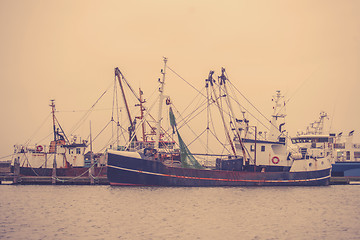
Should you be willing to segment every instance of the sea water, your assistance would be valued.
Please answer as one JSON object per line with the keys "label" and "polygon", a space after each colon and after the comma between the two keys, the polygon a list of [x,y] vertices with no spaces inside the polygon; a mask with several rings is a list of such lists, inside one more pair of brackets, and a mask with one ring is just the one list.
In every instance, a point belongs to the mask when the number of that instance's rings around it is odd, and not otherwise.
{"label": "sea water", "polygon": [[44,186],[0,185],[0,239],[360,239],[360,185],[341,185],[322,187],[219,187],[215,188],[179,187],[122,187],[100,186]]}

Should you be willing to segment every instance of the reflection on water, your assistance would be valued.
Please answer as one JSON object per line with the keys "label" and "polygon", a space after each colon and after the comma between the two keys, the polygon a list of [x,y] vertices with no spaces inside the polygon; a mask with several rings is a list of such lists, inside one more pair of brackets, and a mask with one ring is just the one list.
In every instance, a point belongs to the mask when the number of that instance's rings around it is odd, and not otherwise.
{"label": "reflection on water", "polygon": [[319,187],[237,187],[215,188],[185,188],[139,187],[83,186],[14,186],[0,185],[0,239],[357,239],[360,235],[360,210],[359,205],[360,185]]}

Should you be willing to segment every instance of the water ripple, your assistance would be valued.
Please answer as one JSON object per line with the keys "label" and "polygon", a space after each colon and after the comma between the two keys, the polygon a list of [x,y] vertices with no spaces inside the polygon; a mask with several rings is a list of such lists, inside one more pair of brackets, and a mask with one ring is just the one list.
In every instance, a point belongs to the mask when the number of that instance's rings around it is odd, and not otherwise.
{"label": "water ripple", "polygon": [[270,187],[258,188],[254,187],[244,188],[239,187],[211,188],[173,188],[139,187],[81,186],[16,186],[0,185],[0,239],[260,239],[357,239],[360,234],[360,212],[357,198],[360,194],[360,185],[319,187]]}

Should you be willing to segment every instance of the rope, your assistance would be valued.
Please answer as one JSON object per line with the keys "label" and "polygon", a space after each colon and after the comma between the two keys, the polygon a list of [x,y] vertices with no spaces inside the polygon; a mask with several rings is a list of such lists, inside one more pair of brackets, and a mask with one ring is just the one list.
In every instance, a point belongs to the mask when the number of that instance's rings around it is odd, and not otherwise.
{"label": "rope", "polygon": [[[263,123],[248,110],[242,105],[238,102],[239,101],[231,96],[229,96],[233,101],[241,107],[256,120],[263,126],[267,129],[269,130],[269,127],[267,126]],[[228,83],[230,83],[233,88],[242,96],[243,96],[246,101],[263,117],[269,122],[270,122],[254,105],[235,87],[231,82],[228,78]]]}
{"label": "rope", "polygon": [[1,159],[8,158],[9,157],[13,157],[15,154],[14,153],[9,155],[1,157],[0,158]]}
{"label": "rope", "polygon": [[30,138],[26,141],[24,145],[27,146],[30,142],[31,140],[44,125],[47,121],[51,115],[51,113],[49,113],[38,129],[32,134]]}
{"label": "rope", "polygon": [[71,134],[77,130],[81,125],[89,116],[91,113],[93,109],[100,100],[106,93],[109,89],[111,87],[112,83],[107,87],[107,88],[95,102],[90,108],[83,116],[74,126],[70,131]]}
{"label": "rope", "polygon": [[182,77],[172,69],[168,66],[166,67],[170,70],[176,75],[190,86],[196,91],[202,95],[206,98],[207,97],[203,94],[197,89]]}

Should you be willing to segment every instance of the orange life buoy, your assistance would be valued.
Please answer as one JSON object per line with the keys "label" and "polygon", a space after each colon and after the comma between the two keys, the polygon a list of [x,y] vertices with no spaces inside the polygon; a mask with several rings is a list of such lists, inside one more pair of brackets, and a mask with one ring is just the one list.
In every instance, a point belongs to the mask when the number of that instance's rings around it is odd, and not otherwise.
{"label": "orange life buoy", "polygon": [[43,146],[39,145],[36,147],[36,151],[39,152],[43,151]]}
{"label": "orange life buoy", "polygon": [[276,156],[275,155],[272,159],[273,164],[278,164],[279,162],[279,158]]}

